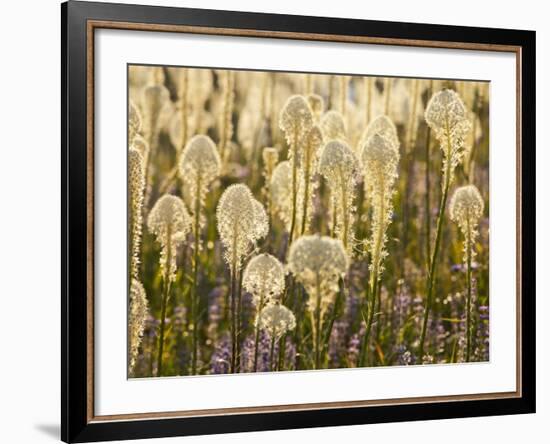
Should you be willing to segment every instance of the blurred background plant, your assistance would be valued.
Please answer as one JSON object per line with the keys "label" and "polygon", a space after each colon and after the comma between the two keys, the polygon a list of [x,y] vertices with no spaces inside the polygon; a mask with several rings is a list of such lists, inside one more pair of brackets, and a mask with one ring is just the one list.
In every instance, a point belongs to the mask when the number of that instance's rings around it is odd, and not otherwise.
{"label": "blurred background plant", "polygon": [[219,70],[133,65],[129,69],[128,157],[129,161],[128,239],[129,281],[128,369],[130,377],[162,376],[483,361],[489,360],[489,88],[486,82]]}

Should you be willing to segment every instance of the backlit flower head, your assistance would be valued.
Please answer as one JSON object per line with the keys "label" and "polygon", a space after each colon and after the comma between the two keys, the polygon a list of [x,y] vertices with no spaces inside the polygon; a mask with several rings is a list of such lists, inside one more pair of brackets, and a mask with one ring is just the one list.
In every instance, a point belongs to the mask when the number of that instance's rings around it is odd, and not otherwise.
{"label": "backlit flower head", "polygon": [[484,202],[479,191],[475,185],[466,185],[455,190],[450,202],[450,211],[451,219],[459,225],[461,231],[465,238],[465,256],[468,248],[472,248],[478,234],[477,227],[484,211]]}
{"label": "backlit flower head", "polygon": [[367,243],[367,247],[371,255],[371,262],[369,266],[371,273],[371,287],[375,279],[379,279],[384,269],[383,262],[387,254],[385,247],[387,240],[386,232],[392,218],[394,185],[397,178],[397,167],[399,159],[399,146],[392,137],[384,137],[380,133],[375,133],[366,142],[362,151],[362,163],[364,170],[364,176],[365,190],[371,211],[371,236]]}
{"label": "backlit flower head", "polygon": [[[180,175],[184,184],[188,189],[189,195],[200,205],[199,214],[204,202],[210,183],[219,176],[221,168],[221,162],[218,150],[213,141],[208,136],[202,135],[196,135],[189,140],[185,147],[181,157],[180,170]],[[200,226],[204,225],[204,221],[201,216]],[[191,207],[193,215],[197,209]]]}
{"label": "backlit flower head", "polygon": [[390,145],[395,146],[399,149],[399,142],[395,125],[391,119],[384,115],[380,115],[371,121],[361,136],[359,143],[359,148],[361,151],[367,141],[367,140],[375,134],[377,134],[388,141]]}
{"label": "backlit flower head", "polygon": [[270,185],[271,200],[272,202],[274,212],[285,225],[285,230],[290,231],[292,206],[292,169],[290,161],[283,161],[278,164],[274,170],[271,178]]}
{"label": "backlit flower head", "polygon": [[335,232],[342,241],[347,251],[351,253],[353,245],[353,233],[355,188],[359,167],[359,163],[355,154],[349,146],[345,142],[337,140],[333,140],[325,144],[321,152],[319,163],[319,172],[326,180],[330,188],[330,193],[332,205],[331,211],[336,215],[336,223]]}
{"label": "backlit flower head", "polygon": [[132,276],[137,277],[138,273],[142,227],[142,211],[143,205],[145,184],[143,158],[139,151],[131,147],[128,153],[128,178],[130,198],[131,234],[131,242],[132,248],[130,260],[130,270]]}
{"label": "backlit flower head", "polygon": [[268,235],[269,229],[269,221],[268,216],[263,205],[259,201],[252,197],[253,211],[254,217],[252,230],[250,234],[250,240],[252,244],[263,238]]}
{"label": "backlit flower head", "polygon": [[174,282],[176,269],[176,257],[177,249],[184,241],[190,229],[191,219],[183,201],[177,196],[166,194],[159,198],[149,214],[147,223],[149,231],[156,236],[156,240],[161,244],[161,252],[160,263],[163,274],[167,274],[169,280]]}
{"label": "backlit flower head", "polygon": [[318,125],[314,125],[310,130],[306,136],[303,143],[300,155],[300,167],[299,172],[300,180],[298,194],[298,199],[301,203],[300,209],[298,209],[300,225],[303,229],[301,231],[308,232],[310,223],[314,211],[313,204],[314,195],[317,188],[318,182],[315,177],[317,169],[320,152],[323,142],[323,135]]}
{"label": "backlit flower head", "polygon": [[287,101],[280,113],[279,122],[279,126],[284,133],[288,144],[295,149],[295,147],[307,133],[313,125],[313,114],[306,98],[300,95],[292,95]]}
{"label": "backlit flower head", "polygon": [[285,288],[285,274],[283,266],[279,260],[272,255],[264,253],[258,255],[251,259],[245,268],[244,272],[242,285],[245,290],[252,294],[253,302],[257,309],[261,309],[266,304],[278,301]]}
{"label": "backlit flower head", "polygon": [[343,115],[340,112],[333,110],[328,111],[322,116],[320,125],[322,130],[323,134],[325,140],[346,140],[346,126]]}
{"label": "backlit flower head", "polygon": [[276,341],[278,341],[285,333],[294,329],[296,325],[295,317],[291,310],[284,306],[279,304],[272,304],[263,308],[258,316],[258,321],[260,329],[264,329],[270,337]]}
{"label": "backlit flower head", "polygon": [[246,185],[240,184],[232,184],[225,190],[220,199],[216,211],[217,227],[225,252],[224,256],[227,263],[233,273],[241,268],[243,258],[248,253],[251,241],[257,234],[255,225],[258,214],[258,209],[254,199],[250,190]]}
{"label": "backlit flower head", "polygon": [[425,119],[439,141],[441,150],[443,151],[443,171],[445,179],[448,173],[449,175],[448,181],[451,182],[453,178],[454,170],[462,161],[464,153],[465,139],[471,127],[468,111],[460,97],[455,91],[449,89],[445,89],[433,95],[427,105],[425,113]]}
{"label": "backlit flower head", "polygon": [[132,372],[136,362],[145,326],[145,322],[148,315],[148,303],[145,291],[142,284],[136,279],[132,279],[130,288],[129,303],[129,318],[128,322],[129,346],[129,371]]}
{"label": "backlit flower head", "polygon": [[290,246],[288,265],[289,270],[304,287],[309,296],[308,307],[312,312],[315,308],[315,301],[317,297],[321,297],[321,309],[323,313],[333,301],[334,296],[339,289],[338,284],[339,279],[346,273],[349,265],[347,255],[341,241],[326,236],[312,235],[307,235],[299,238]]}

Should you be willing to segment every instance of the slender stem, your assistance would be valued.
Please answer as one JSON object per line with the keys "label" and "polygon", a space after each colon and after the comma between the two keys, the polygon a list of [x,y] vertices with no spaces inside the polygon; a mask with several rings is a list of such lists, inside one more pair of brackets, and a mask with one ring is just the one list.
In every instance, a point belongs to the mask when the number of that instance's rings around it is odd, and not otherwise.
{"label": "slender stem", "polygon": [[419,359],[422,360],[424,355],[424,345],[428,320],[432,302],[433,292],[433,288],[435,280],[435,268],[439,249],[446,206],[450,184],[451,168],[451,163],[450,154],[451,150],[450,143],[450,139],[447,142],[447,155],[446,170],[444,174],[444,186],[441,198],[437,222],[436,235],[435,241],[429,264],[429,271],[427,276],[426,291],[427,295],[421,334],[419,348]]}
{"label": "slender stem", "polygon": [[255,329],[255,335],[254,352],[253,371],[256,372],[257,370],[258,350],[260,330],[261,314],[263,305],[263,301],[264,297],[262,293],[258,310]]}
{"label": "slender stem", "polygon": [[472,246],[471,237],[470,218],[468,213],[467,218],[467,237],[466,241],[467,255],[467,295],[466,318],[466,362],[470,362],[471,344],[471,301],[472,297],[471,278],[471,252]]}
{"label": "slender stem", "polygon": [[274,354],[275,340],[275,336],[273,335],[271,339],[270,352],[270,370],[273,371],[275,367],[274,366]]}
{"label": "slender stem", "polygon": [[302,220],[301,233],[303,235],[306,229],[308,214],[309,199],[310,183],[310,154],[309,145],[306,150],[305,163],[305,167],[303,176],[304,178],[304,195],[302,216],[303,216]]}
{"label": "slender stem", "polygon": [[349,238],[348,240],[349,232],[349,213],[350,209],[348,207],[347,202],[348,198],[347,195],[347,191],[344,174],[340,168],[341,195],[342,203],[342,207],[341,212],[342,210],[343,224],[343,245],[345,250],[348,251],[348,246]]}
{"label": "slender stem", "polygon": [[237,288],[237,304],[236,327],[236,372],[239,373],[241,369],[241,333],[242,325],[241,321],[242,313],[242,273],[238,271]]}
{"label": "slender stem", "polygon": [[297,169],[298,161],[297,157],[298,153],[298,141],[297,130],[295,130],[291,148],[293,157],[292,160],[292,213],[290,230],[289,237],[289,247],[292,243],[296,223],[297,203]]}
{"label": "slender stem", "polygon": [[164,348],[165,320],[166,314],[166,310],[170,288],[170,268],[172,248],[171,245],[171,228],[169,225],[167,236],[167,254],[165,268],[165,275],[163,279],[164,286],[164,290],[161,303],[161,319],[159,336],[159,340],[157,360],[157,375],[158,377],[162,376],[162,360]]}
{"label": "slender stem", "polygon": [[429,262],[431,247],[431,218],[430,175],[430,148],[431,130],[429,126],[427,126],[426,136],[425,155],[425,160],[426,164],[425,169],[425,238],[425,248],[426,262],[429,267]]}
{"label": "slender stem", "polygon": [[376,304],[380,267],[380,260],[382,245],[382,241],[386,226],[384,221],[386,209],[385,208],[385,188],[384,179],[380,176],[380,193],[378,219],[377,224],[372,224],[378,228],[375,234],[375,240],[372,258],[373,269],[369,277],[369,289],[367,297],[367,302],[370,306],[368,312],[368,317],[360,355],[360,366],[365,366],[366,352],[368,348],[368,343],[372,326]]}
{"label": "slender stem", "polygon": [[316,297],[315,320],[315,368],[318,369],[320,368],[320,350],[321,328],[321,299],[320,280],[319,275],[317,272],[316,281]]}
{"label": "slender stem", "polygon": [[[279,350],[277,366],[277,370],[280,371],[284,366],[284,360],[286,349],[286,337],[287,333],[285,332],[282,337],[279,341]],[[290,281],[288,287],[288,294],[285,290],[281,299],[281,304],[285,305],[287,300],[288,295],[289,295],[294,295],[295,281],[292,276],[289,276]]]}
{"label": "slender stem", "polygon": [[336,299],[333,305],[331,313],[327,323],[328,324],[325,331],[324,341],[325,349],[329,350],[328,349],[328,345],[332,333],[334,322],[338,315],[342,301],[345,300],[345,284],[344,279],[341,279],[339,285],[339,291],[337,294]]}
{"label": "slender stem", "polygon": [[368,344],[372,327],[374,316],[376,296],[376,291],[377,281],[376,279],[373,290],[368,289],[366,298],[368,307],[368,313],[366,325],[366,330],[361,345],[359,363],[359,367],[364,367],[366,362]]}
{"label": "slender stem", "polygon": [[192,340],[192,374],[195,375],[197,368],[197,358],[198,326],[198,287],[197,283],[198,277],[199,247],[200,225],[200,212],[201,208],[200,201],[200,189],[201,183],[200,179],[201,175],[197,174],[197,194],[195,199],[194,242],[194,252],[193,275],[193,282],[191,300],[191,316],[193,325]]}

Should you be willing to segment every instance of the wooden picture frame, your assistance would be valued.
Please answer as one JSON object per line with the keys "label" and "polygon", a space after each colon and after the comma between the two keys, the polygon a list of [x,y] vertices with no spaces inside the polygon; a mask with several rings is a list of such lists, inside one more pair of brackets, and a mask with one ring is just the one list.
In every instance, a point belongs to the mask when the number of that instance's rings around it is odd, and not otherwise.
{"label": "wooden picture frame", "polygon": [[[64,442],[82,442],[283,429],[527,413],[535,411],[535,32],[495,29],[252,13],[69,1],[61,6],[62,30],[62,275],[62,390],[61,435]],[[155,413],[140,412],[132,415],[95,416],[94,411],[94,35],[95,30],[104,28],[145,32],[150,31],[285,39],[406,46],[416,48],[469,49],[479,51],[515,53],[517,62],[516,115],[517,194],[516,246],[517,298],[517,390],[513,392],[357,401]]]}

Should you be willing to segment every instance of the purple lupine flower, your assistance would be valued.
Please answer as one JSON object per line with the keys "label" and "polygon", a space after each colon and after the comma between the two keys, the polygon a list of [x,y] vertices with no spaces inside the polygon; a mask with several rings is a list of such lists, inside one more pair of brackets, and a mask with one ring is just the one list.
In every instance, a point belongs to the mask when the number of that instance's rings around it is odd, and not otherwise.
{"label": "purple lupine flower", "polygon": [[333,327],[329,341],[328,351],[329,357],[329,367],[335,368],[339,368],[342,355],[342,352],[344,352],[346,347],[346,334],[349,325],[347,321],[343,320],[338,320],[334,322]]}
{"label": "purple lupine flower", "polygon": [[349,367],[357,367],[361,344],[361,338],[365,335],[366,329],[363,322],[358,333],[353,334],[348,342],[347,359],[349,363]]}
{"label": "purple lupine flower", "polygon": [[478,321],[477,325],[476,338],[477,346],[475,352],[476,360],[481,361],[489,361],[489,307],[485,305],[478,307]]}
{"label": "purple lupine flower", "polygon": [[244,373],[253,372],[254,354],[254,345],[255,347],[254,339],[254,335],[248,335],[243,341],[241,347],[241,372]]}
{"label": "purple lupine flower", "polygon": [[213,374],[224,374],[228,373],[230,368],[231,350],[231,341],[228,334],[224,334],[220,339],[211,357],[211,367],[210,372]]}

